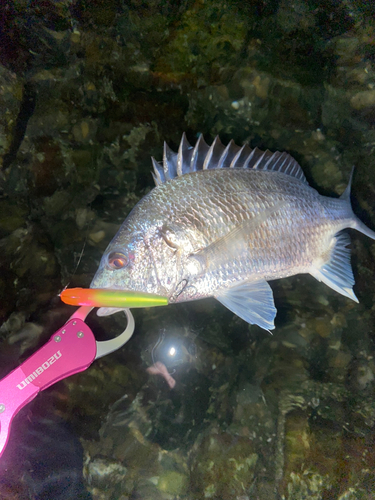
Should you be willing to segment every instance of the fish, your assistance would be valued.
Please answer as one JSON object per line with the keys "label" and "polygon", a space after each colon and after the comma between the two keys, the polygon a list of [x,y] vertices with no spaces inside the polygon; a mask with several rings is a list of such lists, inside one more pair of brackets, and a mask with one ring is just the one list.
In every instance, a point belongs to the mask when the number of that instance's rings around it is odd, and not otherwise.
{"label": "fish", "polygon": [[[164,143],[163,162],[152,159],[155,187],[136,204],[105,251],[90,287],[153,293],[167,297],[169,304],[213,297],[245,321],[269,331],[275,328],[276,309],[269,281],[299,274],[309,274],[344,296],[358,302],[353,290],[354,279],[350,261],[350,236],[343,230],[352,228],[375,240],[375,233],[356,217],[349,202],[353,170],[346,191],[338,198],[322,196],[310,186],[298,162],[286,152],[262,151],[244,144],[241,148],[232,140],[225,147],[217,136],[209,147],[201,134],[193,147],[183,133],[177,154]],[[100,308],[97,314],[106,315],[115,312],[113,308]]]}

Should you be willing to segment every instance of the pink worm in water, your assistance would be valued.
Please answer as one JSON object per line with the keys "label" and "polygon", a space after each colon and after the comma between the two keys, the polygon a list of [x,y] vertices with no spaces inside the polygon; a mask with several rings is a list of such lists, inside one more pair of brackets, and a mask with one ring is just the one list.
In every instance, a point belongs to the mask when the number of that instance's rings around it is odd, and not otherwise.
{"label": "pink worm in water", "polygon": [[154,375],[159,375],[163,377],[166,381],[171,389],[173,389],[176,383],[175,379],[170,375],[166,367],[162,362],[158,361],[151,366],[146,370],[149,374]]}

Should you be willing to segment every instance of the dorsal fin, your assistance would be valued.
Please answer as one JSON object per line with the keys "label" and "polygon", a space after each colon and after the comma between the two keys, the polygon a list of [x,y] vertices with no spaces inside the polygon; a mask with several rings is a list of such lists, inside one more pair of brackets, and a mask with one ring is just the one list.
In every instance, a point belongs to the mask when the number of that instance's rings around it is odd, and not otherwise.
{"label": "dorsal fin", "polygon": [[153,176],[156,186],[169,180],[182,175],[200,170],[223,168],[243,168],[260,170],[277,171],[293,177],[306,184],[308,183],[301,168],[297,161],[286,152],[277,152],[273,153],[268,150],[263,152],[257,148],[251,149],[248,145],[238,146],[231,140],[229,144],[225,147],[217,136],[210,147],[204,140],[201,134],[193,148],[189,143],[184,132],[179,148],[178,153],[173,152],[165,142],[164,145],[164,151],[162,164],[152,158],[152,162],[154,170]]}

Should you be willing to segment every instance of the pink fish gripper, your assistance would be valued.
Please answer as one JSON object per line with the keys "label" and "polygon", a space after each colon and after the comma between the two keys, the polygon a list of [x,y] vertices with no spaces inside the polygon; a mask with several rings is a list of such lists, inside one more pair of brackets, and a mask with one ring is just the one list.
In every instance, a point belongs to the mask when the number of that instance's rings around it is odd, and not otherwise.
{"label": "pink fish gripper", "polygon": [[94,360],[111,353],[123,346],[131,337],[134,331],[135,325],[133,316],[129,309],[124,309],[128,321],[126,329],[118,336],[110,340],[100,342],[95,340],[94,334],[85,322],[86,317],[93,308],[88,306],[83,306],[76,310],[64,326],[55,332],[47,343],[20,365],[0,381],[0,457],[8,442],[12,420],[16,414],[40,392],[57,382],[74,374],[86,370]]}

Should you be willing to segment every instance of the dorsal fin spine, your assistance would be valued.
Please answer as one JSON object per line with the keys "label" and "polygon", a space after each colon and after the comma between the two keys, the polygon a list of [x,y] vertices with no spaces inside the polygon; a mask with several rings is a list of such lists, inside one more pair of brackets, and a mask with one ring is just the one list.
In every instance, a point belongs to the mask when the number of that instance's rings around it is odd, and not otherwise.
{"label": "dorsal fin spine", "polygon": [[233,145],[233,140],[231,140],[226,147],[220,157],[217,168],[223,168],[224,166],[225,161],[228,156],[230,150]]}
{"label": "dorsal fin spine", "polygon": [[189,171],[190,165],[190,154],[192,147],[187,140],[185,132],[183,133],[178,152],[177,156],[177,160],[176,169],[177,176],[180,176]]}
{"label": "dorsal fin spine", "polygon": [[[165,181],[163,168],[152,156],[152,162],[154,170],[153,176],[155,181],[155,184],[158,185],[164,182]],[[163,179],[164,177],[164,181]]]}
{"label": "dorsal fin spine", "polygon": [[[258,159],[257,161],[252,168],[255,169],[260,169],[260,165],[266,154],[266,150]],[[266,166],[268,162],[269,164],[269,160],[266,164]]]}
{"label": "dorsal fin spine", "polygon": [[237,162],[244,150],[246,146],[246,144],[244,144],[239,150],[234,157],[230,165],[230,168],[234,168]]}
{"label": "dorsal fin spine", "polygon": [[[207,145],[201,134],[193,148],[189,143],[184,133],[179,146],[178,153],[173,152],[166,143],[164,143],[163,158],[163,166],[159,165],[154,159],[152,161],[154,169],[154,178],[157,186],[167,181],[180,176],[200,170],[224,168],[235,168],[261,170],[279,172],[297,179],[303,183],[307,184],[307,181],[299,164],[288,153],[274,152],[267,150],[263,152],[257,148],[251,149],[246,144],[240,148],[231,140],[225,148],[220,140],[219,136],[216,136],[211,146]],[[349,194],[345,191],[342,198],[350,196],[350,184],[347,189]]]}
{"label": "dorsal fin spine", "polygon": [[249,155],[245,162],[243,166],[243,168],[249,168],[248,166],[251,161],[255,155],[257,148],[254,148]]}
{"label": "dorsal fin spine", "polygon": [[168,151],[169,147],[166,142],[164,142],[163,157],[163,163],[164,173],[166,180],[170,180],[169,171],[169,166]]}

